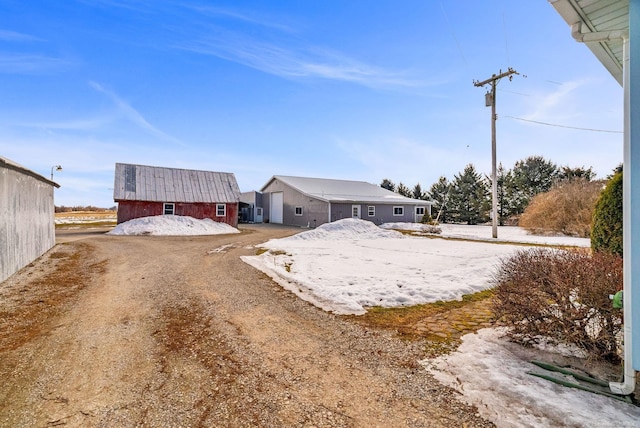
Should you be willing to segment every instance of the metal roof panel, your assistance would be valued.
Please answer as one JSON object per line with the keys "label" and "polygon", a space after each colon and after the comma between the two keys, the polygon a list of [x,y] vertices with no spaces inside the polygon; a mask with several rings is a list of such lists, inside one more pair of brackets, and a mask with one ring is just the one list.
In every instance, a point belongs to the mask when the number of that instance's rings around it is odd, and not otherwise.
{"label": "metal roof panel", "polygon": [[116,163],[115,174],[114,201],[128,200],[160,202],[209,203],[231,203],[238,202],[240,197],[240,191],[233,173],[192,170],[129,164]]}

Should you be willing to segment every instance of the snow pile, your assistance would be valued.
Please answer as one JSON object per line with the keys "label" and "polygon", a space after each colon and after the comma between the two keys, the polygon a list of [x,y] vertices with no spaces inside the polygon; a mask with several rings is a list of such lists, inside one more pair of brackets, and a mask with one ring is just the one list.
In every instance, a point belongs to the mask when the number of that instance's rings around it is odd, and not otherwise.
{"label": "snow pile", "polygon": [[461,392],[464,401],[477,407],[480,414],[498,426],[546,427],[569,426],[599,426],[636,427],[640,425],[640,408],[606,397],[566,387],[529,375],[528,371],[541,372],[539,368],[528,361],[535,359],[545,359],[549,361],[554,357],[548,355],[541,357],[533,350],[526,349],[502,339],[502,329],[482,329],[476,334],[465,335],[458,350],[449,355],[421,362],[439,381]]}
{"label": "snow pile", "polygon": [[389,307],[408,306],[442,300],[456,300],[467,294],[488,288],[495,267],[503,257],[510,255],[519,247],[512,245],[498,245],[481,242],[452,241],[405,236],[397,232],[383,230],[368,221],[353,219],[345,219],[287,238],[271,240],[260,246],[271,250],[258,256],[242,257],[243,261],[264,272],[285,288],[293,292],[303,299],[325,310],[341,314],[362,314],[366,312],[366,307],[377,306]]}
{"label": "snow pile", "polygon": [[402,233],[392,230],[386,230],[382,229],[371,222],[355,219],[343,219],[341,220],[324,224],[312,230],[306,231],[285,239],[290,240],[341,240],[364,239],[405,238]]}
{"label": "snow pile", "polygon": [[166,215],[154,216],[138,218],[120,224],[106,234],[113,235],[156,235],[173,236],[196,235],[211,235],[235,233],[239,233],[239,230],[225,223],[217,222],[210,219],[197,219],[188,216]]}

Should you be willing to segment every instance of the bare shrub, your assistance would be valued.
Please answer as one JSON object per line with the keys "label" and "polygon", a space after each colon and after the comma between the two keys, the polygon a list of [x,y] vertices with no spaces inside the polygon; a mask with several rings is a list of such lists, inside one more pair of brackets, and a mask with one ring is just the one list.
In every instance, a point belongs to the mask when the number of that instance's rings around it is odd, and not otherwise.
{"label": "bare shrub", "polygon": [[590,234],[592,221],[596,203],[603,188],[603,183],[599,181],[591,182],[581,179],[564,182],[547,192],[536,195],[530,202],[520,219],[519,226],[524,228],[531,233],[540,234],[561,234],[588,238]]}
{"label": "bare shrub", "polygon": [[616,337],[622,328],[622,311],[613,308],[608,296],[622,289],[622,260],[619,256],[602,253],[591,254],[587,251],[569,251],[538,248],[520,251],[502,263],[494,277],[495,285],[494,311],[496,316],[509,326],[511,339],[521,343],[533,343],[548,338],[558,343],[573,344],[584,350],[592,358],[618,362]]}

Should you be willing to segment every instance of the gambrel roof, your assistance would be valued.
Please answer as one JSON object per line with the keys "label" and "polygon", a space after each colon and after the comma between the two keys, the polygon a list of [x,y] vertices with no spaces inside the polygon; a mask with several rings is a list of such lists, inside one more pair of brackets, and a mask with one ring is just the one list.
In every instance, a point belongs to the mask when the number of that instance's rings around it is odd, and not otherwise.
{"label": "gambrel roof", "polygon": [[240,191],[234,174],[230,173],[181,169],[130,164],[116,163],[115,173],[114,198],[116,202],[123,201],[177,202],[188,203],[234,203],[239,201]]}
{"label": "gambrel roof", "polygon": [[377,185],[371,183],[360,181],[300,177],[276,175],[271,178],[261,190],[263,192],[274,180],[278,180],[306,195],[329,202],[339,203],[342,202],[361,202],[366,203],[389,204],[431,205],[434,204],[430,201],[409,198],[383,188]]}

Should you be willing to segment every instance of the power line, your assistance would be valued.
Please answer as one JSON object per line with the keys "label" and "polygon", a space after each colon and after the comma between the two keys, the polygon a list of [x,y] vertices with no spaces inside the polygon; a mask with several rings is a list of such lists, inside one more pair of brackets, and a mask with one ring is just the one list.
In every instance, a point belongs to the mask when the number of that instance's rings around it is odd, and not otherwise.
{"label": "power line", "polygon": [[440,5],[443,15],[448,26],[452,37],[453,38],[460,55],[466,67],[468,68],[468,64],[465,56],[464,55],[462,48],[457,38],[452,25],[448,18],[448,17],[443,4],[440,0]]}
{"label": "power line", "polygon": [[570,126],[550,123],[532,120],[511,116],[504,116],[504,117],[522,121],[534,123],[542,125],[557,127],[594,132],[615,133],[622,134],[624,131],[607,130],[588,128]]}
{"label": "power line", "polygon": [[506,27],[506,23],[504,7],[504,2],[502,5],[502,24],[505,43],[505,46],[507,63],[510,63],[509,47]]}

